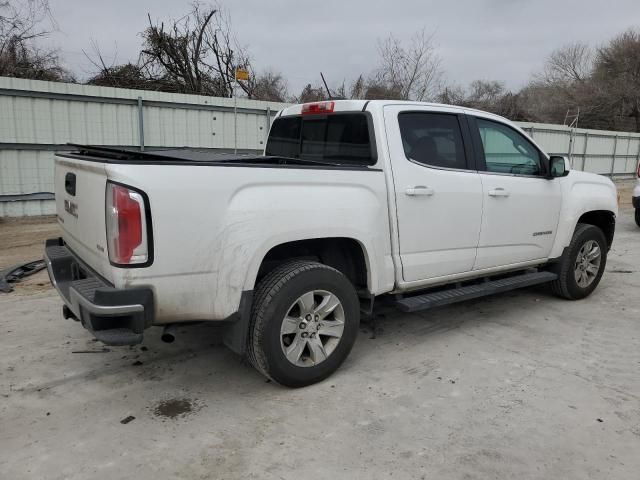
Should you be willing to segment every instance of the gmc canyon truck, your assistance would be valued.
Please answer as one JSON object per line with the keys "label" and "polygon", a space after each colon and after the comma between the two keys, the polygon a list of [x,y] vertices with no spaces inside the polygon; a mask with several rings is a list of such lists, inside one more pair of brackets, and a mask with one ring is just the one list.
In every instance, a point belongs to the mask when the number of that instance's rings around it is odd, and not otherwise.
{"label": "gmc canyon truck", "polygon": [[570,170],[567,158],[547,155],[522,130],[504,118],[476,110],[436,104],[392,101],[330,101],[285,107],[273,122],[263,156],[229,156],[180,151],[145,152],[79,145],[76,152],[56,155],[55,174],[57,213],[63,237],[47,240],[45,250],[50,279],[64,301],[63,316],[78,320],[106,345],[138,345],[150,326],[165,326],[163,337],[171,341],[176,323],[210,321],[224,325],[224,344],[247,358],[260,373],[286,386],[299,387],[323,380],[340,366],[355,343],[361,314],[371,314],[375,298],[384,297],[402,311],[411,312],[546,282],[557,295],[573,301],[590,295],[599,283],[613,239],[617,212],[617,192],[612,182],[603,176]]}

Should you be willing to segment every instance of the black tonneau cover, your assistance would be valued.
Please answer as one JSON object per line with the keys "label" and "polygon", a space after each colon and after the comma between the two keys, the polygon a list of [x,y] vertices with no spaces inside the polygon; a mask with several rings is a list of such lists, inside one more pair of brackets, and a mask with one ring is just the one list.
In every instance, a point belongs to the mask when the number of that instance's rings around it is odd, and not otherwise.
{"label": "black tonneau cover", "polygon": [[62,157],[78,158],[89,161],[119,164],[151,164],[182,165],[186,164],[199,165],[230,166],[292,166],[312,168],[332,168],[366,170],[374,170],[366,166],[315,160],[273,156],[242,154],[214,153],[207,149],[196,149],[184,148],[148,150],[144,151],[117,147],[83,145],[68,143],[76,150],[57,153]]}
{"label": "black tonneau cover", "polygon": [[154,160],[158,161],[171,160],[182,160],[186,162],[200,162],[244,160],[255,160],[266,157],[259,155],[240,154],[220,153],[215,153],[208,149],[176,148],[150,149],[143,151],[133,149],[118,147],[86,145],[68,143],[67,145],[76,149],[70,153],[81,155],[85,155],[100,158],[108,158],[116,160]]}

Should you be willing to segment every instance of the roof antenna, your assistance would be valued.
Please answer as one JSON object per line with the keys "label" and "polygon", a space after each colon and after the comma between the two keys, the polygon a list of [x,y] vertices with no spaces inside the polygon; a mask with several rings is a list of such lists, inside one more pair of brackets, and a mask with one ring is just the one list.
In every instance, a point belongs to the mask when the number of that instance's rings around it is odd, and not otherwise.
{"label": "roof antenna", "polygon": [[329,100],[333,100],[332,94],[331,93],[329,89],[323,74],[321,71],[320,74],[326,90],[327,90]]}

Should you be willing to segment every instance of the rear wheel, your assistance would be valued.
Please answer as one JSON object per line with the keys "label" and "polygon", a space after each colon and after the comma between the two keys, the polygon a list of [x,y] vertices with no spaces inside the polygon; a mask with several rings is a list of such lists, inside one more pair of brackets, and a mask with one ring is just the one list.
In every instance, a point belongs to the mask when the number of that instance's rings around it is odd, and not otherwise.
{"label": "rear wheel", "polygon": [[291,261],[270,272],[260,283],[253,303],[248,350],[250,361],[256,369],[269,378],[285,386],[298,387],[309,385],[324,379],[336,370],[348,356],[357,336],[359,321],[359,302],[355,289],[348,279],[339,271],[320,263],[305,261]]}
{"label": "rear wheel", "polygon": [[558,279],[551,284],[555,294],[564,298],[574,300],[583,298],[591,294],[598,284],[605,269],[607,253],[607,243],[602,230],[592,225],[578,223],[571,242],[560,262],[553,269],[558,275]]}

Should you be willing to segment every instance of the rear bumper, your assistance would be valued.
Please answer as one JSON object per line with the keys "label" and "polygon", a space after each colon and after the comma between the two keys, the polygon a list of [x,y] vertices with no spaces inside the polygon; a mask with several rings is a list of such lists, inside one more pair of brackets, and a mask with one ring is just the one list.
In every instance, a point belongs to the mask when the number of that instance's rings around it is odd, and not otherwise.
{"label": "rear bumper", "polygon": [[151,289],[147,288],[116,289],[94,272],[67,248],[61,238],[46,240],[44,257],[51,282],[66,304],[65,317],[71,316],[80,321],[85,328],[92,332],[97,339],[108,345],[134,345],[142,342],[144,329],[153,324],[154,301]]}

